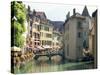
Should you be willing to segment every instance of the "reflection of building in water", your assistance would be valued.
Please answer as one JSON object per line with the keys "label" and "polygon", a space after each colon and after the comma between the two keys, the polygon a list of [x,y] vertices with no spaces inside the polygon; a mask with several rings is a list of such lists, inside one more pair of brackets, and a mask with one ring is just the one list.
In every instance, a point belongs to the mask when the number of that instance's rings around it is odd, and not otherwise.
{"label": "reflection of building in water", "polygon": [[65,22],[64,27],[65,28],[64,31],[64,44],[65,56],[67,59],[74,60],[78,60],[82,58],[83,57],[82,53],[82,49],[88,46],[88,38],[89,26],[91,23],[91,19],[88,12],[86,5],[82,13],[82,15],[78,13],[77,14],[74,8],[73,10],[73,14],[74,15],[70,16],[70,12],[68,13],[67,18]]}

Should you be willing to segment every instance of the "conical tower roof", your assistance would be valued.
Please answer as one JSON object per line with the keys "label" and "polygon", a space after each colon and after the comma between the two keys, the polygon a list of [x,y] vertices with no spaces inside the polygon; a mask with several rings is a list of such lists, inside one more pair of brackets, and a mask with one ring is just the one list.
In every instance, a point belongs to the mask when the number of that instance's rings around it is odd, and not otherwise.
{"label": "conical tower roof", "polygon": [[82,13],[82,16],[86,16],[90,17],[87,7],[85,6]]}

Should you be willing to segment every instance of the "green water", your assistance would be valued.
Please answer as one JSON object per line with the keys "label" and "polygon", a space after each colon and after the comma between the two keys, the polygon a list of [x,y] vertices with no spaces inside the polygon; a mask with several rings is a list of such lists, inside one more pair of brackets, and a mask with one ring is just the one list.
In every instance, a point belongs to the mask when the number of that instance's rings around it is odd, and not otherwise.
{"label": "green water", "polygon": [[88,69],[92,69],[93,67],[93,62],[87,61],[89,62],[68,62],[66,59],[64,62],[60,56],[55,56],[51,58],[53,59],[49,60],[49,58],[44,56],[45,57],[41,57],[37,60],[34,60],[34,59],[28,62],[23,66],[19,69],[15,68],[15,73],[32,73],[43,72],[47,72],[62,71],[73,70]]}

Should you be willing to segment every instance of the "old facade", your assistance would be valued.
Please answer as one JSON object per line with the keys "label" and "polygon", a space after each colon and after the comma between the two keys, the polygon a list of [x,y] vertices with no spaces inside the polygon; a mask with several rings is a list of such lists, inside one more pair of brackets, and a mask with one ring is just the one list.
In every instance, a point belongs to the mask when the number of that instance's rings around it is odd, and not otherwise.
{"label": "old facade", "polygon": [[50,22],[48,20],[47,23],[43,23],[45,24],[41,23],[40,27],[41,26],[40,34],[41,34],[40,38],[41,44],[41,46],[45,47],[43,48],[47,47],[51,48],[52,46],[52,40],[53,28],[52,24],[48,23]]}
{"label": "old facade", "polygon": [[91,26],[89,26],[89,48],[94,58],[94,66],[96,69],[97,65],[97,11],[98,10],[94,11],[92,15],[92,19]]}
{"label": "old facade", "polygon": [[62,46],[62,37],[63,39],[61,32],[60,34],[59,30],[53,30],[53,35],[52,46],[54,50],[59,50]]}
{"label": "old facade", "polygon": [[53,31],[53,27],[51,23],[49,23],[49,21],[46,16],[44,12],[38,12],[34,10],[32,12],[28,6],[28,18],[29,16],[28,21],[28,31],[29,45],[30,43],[32,47],[36,47],[40,46],[44,48],[47,47],[51,48],[52,44],[52,37]]}
{"label": "old facade", "polygon": [[79,60],[83,57],[83,53],[82,49],[86,47],[88,47],[88,37],[89,39],[88,35],[89,29],[89,24],[91,24],[91,19],[88,12],[86,5],[82,13],[83,14],[76,13],[75,9],[73,9],[73,15],[71,16],[70,17],[70,13],[68,13],[67,18],[64,24],[64,48],[65,58],[71,60]]}

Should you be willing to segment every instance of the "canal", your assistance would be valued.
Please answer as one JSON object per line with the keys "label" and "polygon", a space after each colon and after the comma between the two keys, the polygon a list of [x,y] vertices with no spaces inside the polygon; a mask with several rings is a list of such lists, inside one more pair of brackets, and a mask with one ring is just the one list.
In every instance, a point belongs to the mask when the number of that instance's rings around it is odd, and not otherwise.
{"label": "canal", "polygon": [[93,67],[93,62],[90,61],[86,62],[70,62],[66,60],[63,61],[61,57],[57,55],[58,56],[53,56],[50,61],[49,58],[45,56],[39,57],[38,60],[34,60],[34,59],[28,62],[24,65],[18,69],[15,67],[15,73],[34,73],[43,72],[47,72],[62,71],[73,70],[88,69],[92,69]]}

